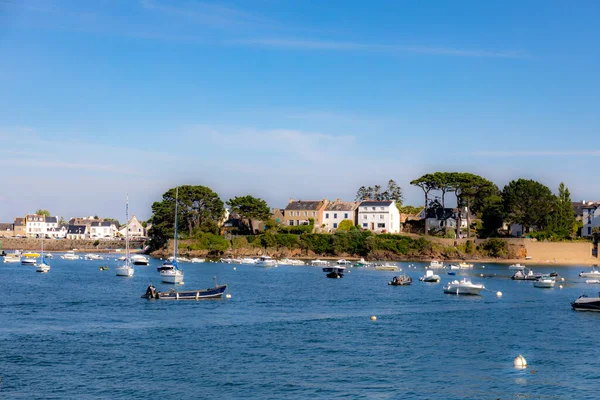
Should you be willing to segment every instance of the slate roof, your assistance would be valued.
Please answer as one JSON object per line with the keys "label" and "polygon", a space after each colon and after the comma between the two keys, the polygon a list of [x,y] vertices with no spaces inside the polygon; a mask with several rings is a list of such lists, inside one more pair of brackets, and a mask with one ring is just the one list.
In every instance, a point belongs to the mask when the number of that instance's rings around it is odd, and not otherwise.
{"label": "slate roof", "polygon": [[14,225],[17,226],[24,226],[25,224],[25,218],[20,217],[16,217],[14,220]]}
{"label": "slate roof", "polygon": [[322,200],[318,200],[314,201],[312,200],[308,201],[294,200],[289,202],[285,209],[286,210],[312,210],[316,211],[317,210],[322,206]]}
{"label": "slate roof", "polygon": [[69,225],[67,232],[67,234],[81,234],[79,235],[85,234],[86,228],[86,226],[84,225]]}
{"label": "slate roof", "polygon": [[351,211],[355,210],[359,203],[355,202],[331,202],[326,206],[325,211]]}
{"label": "slate roof", "polygon": [[114,223],[109,221],[110,222],[92,222],[90,226],[93,227],[109,227],[112,225],[114,225]]}
{"label": "slate roof", "polygon": [[48,223],[56,223],[58,222],[57,217],[50,217],[48,216],[45,218],[45,222]]}
{"label": "slate roof", "polygon": [[376,206],[374,207],[383,206],[389,206],[394,202],[392,201],[374,201],[368,200],[360,203],[360,207],[371,207]]}
{"label": "slate roof", "polygon": [[13,223],[0,223],[0,231],[4,231],[11,230],[12,232],[13,228]]}

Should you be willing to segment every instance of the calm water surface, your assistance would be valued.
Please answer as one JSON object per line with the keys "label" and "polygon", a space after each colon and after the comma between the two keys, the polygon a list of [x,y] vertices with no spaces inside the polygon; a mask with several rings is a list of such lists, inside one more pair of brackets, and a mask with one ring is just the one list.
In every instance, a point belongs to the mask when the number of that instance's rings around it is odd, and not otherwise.
{"label": "calm water surface", "polygon": [[[423,274],[423,263],[416,269],[400,264],[415,281],[411,287],[393,287],[386,284],[395,273],[355,268],[341,280],[326,279],[319,267],[282,267],[269,269],[213,263],[183,265],[186,290],[213,286],[213,275],[229,286],[230,300],[173,303],[140,299],[150,281],[163,290],[170,286],[159,284],[156,259],[147,267],[137,267],[134,278],[115,277],[116,261],[69,261],[54,258],[50,274],[38,274],[33,267],[0,263],[0,398],[146,399],[150,398],[217,397],[225,399],[339,398],[356,399],[531,399],[600,399],[600,314],[571,312],[569,303],[583,293],[594,294],[600,286],[588,285],[576,275],[584,268],[538,267],[535,272],[557,271],[565,278],[564,289],[538,289],[529,282],[510,281],[511,271],[500,265],[476,265],[476,269],[458,273],[472,276],[474,282],[483,282],[491,291],[475,297],[444,295],[441,284],[427,284],[417,281]],[[524,370],[514,370],[512,363],[517,354],[524,354],[530,366]],[[441,269],[442,283],[454,278]],[[110,271],[99,271],[99,265],[110,265]],[[503,298],[496,298],[495,291],[503,291]],[[481,272],[495,277],[481,277]]]}

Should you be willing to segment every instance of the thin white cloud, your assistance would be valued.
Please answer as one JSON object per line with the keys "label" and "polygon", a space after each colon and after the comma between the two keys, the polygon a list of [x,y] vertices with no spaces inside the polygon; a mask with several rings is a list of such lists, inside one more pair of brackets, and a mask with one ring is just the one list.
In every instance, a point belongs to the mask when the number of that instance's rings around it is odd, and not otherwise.
{"label": "thin white cloud", "polygon": [[519,157],[528,156],[535,157],[558,156],[600,156],[600,150],[576,150],[572,151],[550,150],[541,150],[537,151],[476,151],[469,154],[474,156],[489,157]]}
{"label": "thin white cloud", "polygon": [[270,38],[252,38],[250,39],[240,39],[229,41],[228,43],[242,45],[281,49],[314,50],[357,51],[369,51],[411,53],[431,55],[440,55],[466,57],[520,58],[526,58],[527,54],[520,51],[501,51],[471,50],[442,47],[409,46],[399,45],[381,44],[339,41],[317,40],[278,39]]}

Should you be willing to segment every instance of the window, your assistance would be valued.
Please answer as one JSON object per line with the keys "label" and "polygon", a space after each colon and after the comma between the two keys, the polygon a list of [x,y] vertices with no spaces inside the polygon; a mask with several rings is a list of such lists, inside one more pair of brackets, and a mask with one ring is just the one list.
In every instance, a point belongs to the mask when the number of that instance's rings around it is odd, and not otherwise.
{"label": "window", "polygon": [[337,219],[337,213],[334,213],[333,216],[334,219]]}
{"label": "window", "polygon": [[375,219],[375,214],[372,214],[371,217],[371,219]]}
{"label": "window", "polygon": [[333,227],[335,230],[338,226],[338,224],[337,223],[333,223]]}
{"label": "window", "polygon": [[379,214],[379,219],[384,219],[384,215],[382,213],[380,216]]}
{"label": "window", "polygon": [[325,215],[325,219],[329,219],[329,213],[326,213]]}
{"label": "window", "polygon": [[367,215],[363,215],[363,219],[366,220],[367,219]]}
{"label": "window", "polygon": [[376,207],[372,207],[373,212],[375,209],[376,211]]}
{"label": "window", "polygon": [[292,220],[290,220],[289,223],[290,226],[293,226],[294,225],[294,221]]}
{"label": "window", "polygon": [[591,224],[591,217],[588,217],[587,224]]}
{"label": "window", "polygon": [[305,211],[304,214],[304,216],[308,216],[308,212]]}
{"label": "window", "polygon": [[592,231],[592,228],[590,227],[588,227],[588,235],[591,235]]}
{"label": "window", "polygon": [[363,211],[367,211],[368,209],[368,207],[363,207]]}
{"label": "window", "polygon": [[380,207],[380,210],[383,211],[384,211],[384,207]]}
{"label": "window", "polygon": [[344,219],[348,219],[348,213],[345,213],[344,215]]}
{"label": "window", "polygon": [[378,223],[377,226],[379,228],[385,228],[385,223]]}
{"label": "window", "polygon": [[313,218],[314,217],[316,216],[316,212],[314,210],[312,213]]}
{"label": "window", "polygon": [[362,227],[363,226],[365,228],[369,227],[368,226],[368,223],[363,223]]}

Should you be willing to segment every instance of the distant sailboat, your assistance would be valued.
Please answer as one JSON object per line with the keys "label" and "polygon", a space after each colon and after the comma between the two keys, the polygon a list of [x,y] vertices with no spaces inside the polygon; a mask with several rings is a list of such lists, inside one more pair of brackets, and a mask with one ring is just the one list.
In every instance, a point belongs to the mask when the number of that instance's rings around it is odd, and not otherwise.
{"label": "distant sailboat", "polygon": [[129,225],[128,210],[128,196],[127,194],[126,207],[126,229],[125,227],[126,235],[126,250],[125,259],[123,264],[116,268],[116,275],[119,276],[132,277],[134,274],[134,270],[129,253],[129,233],[128,235],[129,228],[128,223]]}
{"label": "distant sailboat", "polygon": [[42,235],[41,248],[41,254],[40,261],[39,263],[35,265],[36,269],[36,271],[41,273],[45,273],[49,272],[50,268],[50,266],[45,262],[44,253],[44,238],[45,234]]}
{"label": "distant sailboat", "polygon": [[179,283],[183,283],[184,273],[178,267],[177,255],[178,249],[178,187],[176,188],[175,211],[175,222],[174,245],[174,253],[172,259],[167,260],[162,266],[158,268],[159,270],[162,282],[167,283],[175,284]]}

